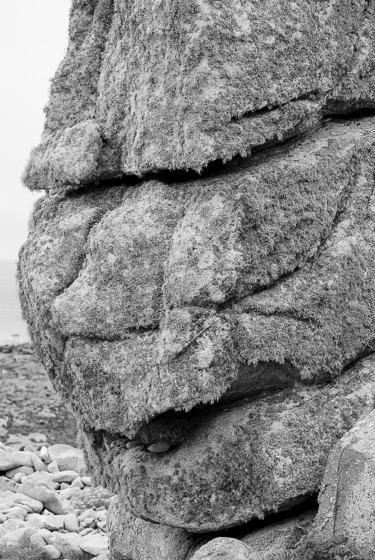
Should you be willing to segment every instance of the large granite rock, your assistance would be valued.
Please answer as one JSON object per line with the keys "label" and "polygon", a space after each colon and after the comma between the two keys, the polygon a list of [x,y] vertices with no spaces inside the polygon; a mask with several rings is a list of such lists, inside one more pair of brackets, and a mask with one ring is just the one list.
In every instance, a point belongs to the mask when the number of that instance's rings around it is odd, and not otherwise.
{"label": "large granite rock", "polygon": [[22,306],[36,349],[55,386],[77,418],[89,466],[103,483],[120,495],[111,538],[114,552],[126,544],[133,560],[146,558],[142,543],[149,530],[148,556],[160,560],[168,555],[185,554],[187,544],[218,532],[294,506],[319,491],[330,451],[361,416],[373,410],[375,392],[375,290],[375,128],[374,109],[375,4],[367,0],[195,1],[73,0],[68,51],[53,81],[42,142],[33,152],[24,177],[30,188],[49,191],[36,205],[28,239],[20,253],[19,277]]}
{"label": "large granite rock", "polygon": [[222,0],[214,5],[209,0],[188,2],[176,0],[167,3],[135,0],[125,3],[120,0],[74,0],[72,8],[68,51],[54,79],[42,143],[34,151],[25,175],[27,184],[34,189],[64,189],[126,173],[139,175],[166,169],[189,169],[200,170],[210,162],[248,154],[254,148],[291,137],[313,127],[327,110],[339,112],[374,106],[374,5],[367,0],[340,0],[313,2],[309,0],[258,1]]}
{"label": "large granite rock", "polygon": [[322,131],[292,147],[261,156],[252,165],[247,162],[228,172],[190,183],[172,184],[150,181],[138,187],[101,189],[65,197],[49,197],[39,203],[30,234],[21,256],[21,296],[37,347],[42,348],[45,364],[49,355],[56,385],[91,429],[132,436],[153,418],[170,410],[185,410],[220,399],[233,400],[259,392],[291,385],[298,379],[319,381],[336,375],[375,339],[375,240],[374,159],[375,125],[369,119],[359,122],[328,125]]}
{"label": "large granite rock", "polygon": [[375,547],[375,414],[374,411],[356,424],[335,446],[330,455],[325,473],[321,494],[319,499],[320,505],[313,533],[313,540],[320,542],[346,541],[348,545],[361,552],[365,560],[373,558]]}
{"label": "large granite rock", "polygon": [[137,517],[198,533],[221,530],[245,523],[273,512],[290,509],[319,491],[329,453],[340,437],[353,427],[360,415],[370,412],[375,405],[375,359],[363,362],[330,386],[309,388],[300,386],[260,398],[196,409],[188,414],[175,413],[149,424],[141,433],[141,439],[147,446],[156,441],[168,441],[171,447],[167,453],[155,454],[142,447],[126,449],[127,438],[94,432],[84,438],[89,464],[95,467],[99,476],[106,481],[112,491],[118,493],[128,509]]}

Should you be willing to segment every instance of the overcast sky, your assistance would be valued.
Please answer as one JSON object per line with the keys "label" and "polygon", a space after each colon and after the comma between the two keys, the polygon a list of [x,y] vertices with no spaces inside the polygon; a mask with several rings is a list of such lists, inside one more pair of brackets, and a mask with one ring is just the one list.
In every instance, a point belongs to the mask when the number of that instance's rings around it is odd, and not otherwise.
{"label": "overcast sky", "polygon": [[47,103],[50,80],[64,55],[67,45],[67,34],[70,0],[3,0],[1,8],[0,29],[0,66],[1,70],[0,95],[0,164],[1,168],[0,205],[0,259],[16,259],[18,251],[27,234],[27,223],[35,197],[21,183],[20,177],[27,161],[31,148],[39,142],[44,119],[43,108]]}

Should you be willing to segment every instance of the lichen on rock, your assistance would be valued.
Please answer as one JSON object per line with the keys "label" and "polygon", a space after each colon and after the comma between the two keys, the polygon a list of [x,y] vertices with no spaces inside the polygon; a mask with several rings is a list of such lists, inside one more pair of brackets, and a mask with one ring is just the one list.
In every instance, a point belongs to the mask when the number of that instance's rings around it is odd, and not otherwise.
{"label": "lichen on rock", "polygon": [[[78,420],[86,459],[97,479],[120,495],[112,520],[113,555],[116,560],[140,560],[144,558],[188,560],[205,541],[210,555],[210,541],[229,547],[228,531],[280,511],[291,510],[319,491],[330,452],[355,422],[374,408],[375,287],[374,78],[374,3],[364,0],[228,1],[160,1],[73,0],[68,51],[53,81],[42,142],[33,152],[24,177],[29,188],[48,191],[35,207],[28,239],[20,253],[19,278],[22,307],[36,349],[55,386]],[[121,546],[129,547],[129,556],[122,556]],[[238,539],[233,549],[246,547]]]}

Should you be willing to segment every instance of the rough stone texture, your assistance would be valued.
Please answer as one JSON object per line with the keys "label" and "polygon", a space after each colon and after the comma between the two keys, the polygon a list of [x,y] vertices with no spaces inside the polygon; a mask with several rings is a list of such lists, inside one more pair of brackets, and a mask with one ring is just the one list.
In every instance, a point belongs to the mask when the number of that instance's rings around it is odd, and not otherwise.
{"label": "rough stone texture", "polygon": [[323,542],[344,540],[361,552],[364,558],[373,559],[375,551],[375,412],[373,411],[356,425],[339,441],[330,454],[319,499],[320,505],[313,533],[314,539]]}
{"label": "rough stone texture", "polygon": [[88,463],[99,479],[121,497],[113,517],[112,548],[121,560],[125,542],[131,560],[179,555],[186,560],[197,542],[209,531],[221,531],[292,507],[320,489],[327,459],[333,446],[362,416],[373,410],[375,398],[375,357],[375,324],[375,124],[374,117],[375,3],[371,0],[255,0],[131,1],[112,0],[72,0],[69,50],[54,79],[42,143],[33,151],[24,179],[30,188],[49,191],[36,205],[29,237],[20,254],[19,275],[22,306],[36,350],[56,387],[77,418]]}
{"label": "rough stone texture", "polygon": [[148,522],[135,517],[127,511],[122,503],[114,499],[111,504],[109,511],[110,548],[112,560],[148,560],[152,559],[169,560],[189,560],[197,549],[205,543],[207,539],[190,534],[182,529],[168,527],[163,525]]}
{"label": "rough stone texture", "polygon": [[310,529],[314,519],[315,512],[303,514],[293,518],[267,526],[265,528],[253,532],[241,539],[250,548],[250,553],[247,560],[274,560],[277,558],[293,558],[293,552],[297,549],[300,542],[307,534]]}
{"label": "rough stone texture", "polygon": [[214,531],[242,524],[275,511],[288,509],[320,489],[329,452],[340,437],[353,427],[359,416],[371,412],[375,402],[375,360],[367,359],[329,387],[307,388],[301,386],[268,396],[220,406],[203,408],[175,419],[172,414],[165,424],[150,426],[151,437],[173,441],[172,449],[166,454],[151,454],[141,447],[125,450],[126,439],[105,434],[100,442],[97,434],[87,434],[84,439],[88,460],[114,492],[118,493],[128,509],[138,517],[181,528],[194,533]]}
{"label": "rough stone texture", "polygon": [[250,560],[250,548],[245,544],[239,540],[225,537],[221,537],[212,540],[197,551],[192,558],[192,560]]}
{"label": "rough stone texture", "polygon": [[106,211],[113,208],[122,198],[123,190],[119,188],[111,190],[98,190],[83,196],[65,198],[51,197],[37,201],[30,225],[30,235],[28,241],[20,251],[20,282],[19,286],[24,316],[29,325],[35,348],[57,388],[60,380],[55,379],[55,368],[59,366],[63,358],[64,340],[51,323],[51,307],[55,298],[75,280],[85,257],[85,244],[90,230]]}
{"label": "rough stone texture", "polygon": [[309,129],[329,110],[340,112],[361,108],[374,107],[374,5],[370,0],[335,0],[331,2],[310,0],[257,1],[221,0],[214,5],[208,0],[153,2],[149,0],[124,2],[117,0],[75,0],[72,6],[69,49],[54,79],[42,143],[34,150],[25,175],[26,183],[33,189],[62,189],[125,173],[143,174],[164,169],[201,169],[210,162],[220,159],[226,161],[239,154],[249,154],[253,148],[290,137]]}
{"label": "rough stone texture", "polygon": [[151,181],[137,187],[101,189],[65,197],[48,197],[37,205],[29,239],[22,251],[20,264],[21,298],[35,344],[55,383],[89,428],[132,436],[152,418],[169,410],[188,410],[197,404],[213,402],[220,397],[230,400],[263,391],[288,386],[300,378],[318,380],[337,374],[375,339],[375,245],[374,158],[375,128],[372,119],[350,123],[332,124],[305,141],[254,159],[217,176],[187,183],[170,184]]}

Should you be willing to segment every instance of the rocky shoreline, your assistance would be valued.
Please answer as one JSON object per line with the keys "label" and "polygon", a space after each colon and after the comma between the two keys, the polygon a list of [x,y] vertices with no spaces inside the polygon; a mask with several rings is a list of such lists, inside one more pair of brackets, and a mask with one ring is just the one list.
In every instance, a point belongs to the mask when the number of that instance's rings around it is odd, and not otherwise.
{"label": "rocky shoreline", "polygon": [[92,485],[91,477],[87,476],[82,450],[66,444],[50,445],[44,434],[31,434],[21,442],[15,442],[11,436],[5,443],[0,443],[0,554],[18,547],[29,547],[43,558],[51,560],[88,560],[92,558],[99,560],[108,560],[107,512],[114,495],[101,487]]}
{"label": "rocky shoreline", "polygon": [[0,380],[2,388],[0,395],[0,441],[5,441],[11,435],[14,442],[21,442],[23,438],[33,432],[41,432],[46,435],[50,444],[61,443],[75,445],[77,434],[76,422],[52,387],[44,368],[35,356],[31,344],[24,344],[20,345],[0,345]]}

